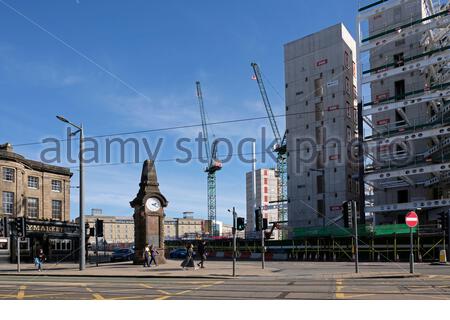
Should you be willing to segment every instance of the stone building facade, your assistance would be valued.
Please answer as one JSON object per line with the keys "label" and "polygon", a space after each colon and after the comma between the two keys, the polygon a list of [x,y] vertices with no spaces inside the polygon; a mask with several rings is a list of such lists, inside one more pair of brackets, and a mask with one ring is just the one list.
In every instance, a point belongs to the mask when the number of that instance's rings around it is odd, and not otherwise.
{"label": "stone building facade", "polygon": [[0,205],[1,209],[0,216],[19,217],[23,216],[28,219],[43,220],[70,221],[70,179],[72,174],[68,168],[50,165],[27,159],[20,155],[14,152],[11,144],[4,144],[0,146],[0,190],[1,194],[0,201]]}
{"label": "stone building facade", "polygon": [[[103,233],[104,235],[102,239],[105,240],[107,244],[132,244],[134,241],[134,221],[132,216],[115,216],[105,215],[98,212],[92,212],[91,215],[85,215],[85,223],[89,224],[90,228],[94,228],[96,220],[99,219],[103,221]],[[95,243],[95,238],[90,236],[89,241],[91,243]]]}

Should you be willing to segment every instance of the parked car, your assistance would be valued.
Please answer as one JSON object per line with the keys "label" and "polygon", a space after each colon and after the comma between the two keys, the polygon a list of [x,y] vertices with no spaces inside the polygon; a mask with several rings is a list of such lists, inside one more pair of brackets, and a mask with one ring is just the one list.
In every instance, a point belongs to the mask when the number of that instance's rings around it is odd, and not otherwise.
{"label": "parked car", "polygon": [[112,262],[119,261],[132,261],[134,258],[135,253],[134,250],[127,248],[129,249],[125,249],[117,248],[118,249],[114,249],[112,254],[111,256],[111,260]]}
{"label": "parked car", "polygon": [[[178,248],[176,249],[172,249],[174,250],[170,251],[169,256],[171,259],[184,259],[186,256],[186,248]],[[196,254],[196,252],[195,251],[193,254],[194,258]]]}

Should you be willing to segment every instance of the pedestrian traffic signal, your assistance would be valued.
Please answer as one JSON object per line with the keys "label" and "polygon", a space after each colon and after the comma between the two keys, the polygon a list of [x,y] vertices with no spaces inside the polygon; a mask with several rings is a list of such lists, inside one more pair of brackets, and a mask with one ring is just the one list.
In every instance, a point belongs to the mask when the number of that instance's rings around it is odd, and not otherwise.
{"label": "pedestrian traffic signal", "polygon": [[262,214],[261,209],[256,209],[255,212],[255,230],[257,231],[261,231],[262,225]]}
{"label": "pedestrian traffic signal", "polygon": [[17,237],[26,237],[26,222],[25,217],[17,217],[15,223]]}
{"label": "pedestrian traffic signal", "polygon": [[96,232],[96,236],[99,237],[103,237],[104,233],[103,226],[103,220],[97,219],[96,222],[95,226]]}
{"label": "pedestrian traffic signal", "polygon": [[236,228],[239,231],[245,230],[245,219],[242,217],[237,217]]}

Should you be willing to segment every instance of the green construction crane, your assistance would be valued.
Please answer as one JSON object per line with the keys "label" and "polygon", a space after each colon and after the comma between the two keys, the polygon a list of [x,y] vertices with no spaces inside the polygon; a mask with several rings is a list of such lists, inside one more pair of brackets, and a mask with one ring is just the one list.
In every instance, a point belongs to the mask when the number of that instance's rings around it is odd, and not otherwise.
{"label": "green construction crane", "polygon": [[209,228],[211,236],[218,236],[218,231],[216,225],[216,172],[222,168],[222,163],[216,159],[217,155],[217,140],[214,141],[211,147],[210,146],[205,112],[201,87],[199,81],[197,81],[196,85],[201,117],[202,125],[203,137],[208,166],[204,169],[207,174],[207,192],[208,214]]}
{"label": "green construction crane", "polygon": [[[281,137],[267,94],[263,81],[259,67],[256,63],[252,63],[251,65],[254,71],[254,77],[257,81],[264,104],[275,139],[276,143],[274,147],[274,151],[277,155],[278,196],[278,221],[287,221],[287,207],[286,209],[287,201],[287,156],[286,133]],[[280,234],[280,239],[284,238],[283,231]]]}

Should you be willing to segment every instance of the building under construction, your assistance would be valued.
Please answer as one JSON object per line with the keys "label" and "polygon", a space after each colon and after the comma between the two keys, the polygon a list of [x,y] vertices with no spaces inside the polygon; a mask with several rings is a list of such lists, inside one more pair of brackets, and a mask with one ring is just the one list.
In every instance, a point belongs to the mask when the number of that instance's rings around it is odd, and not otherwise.
{"label": "building under construction", "polygon": [[449,152],[450,140],[450,99],[448,63],[450,54],[449,38],[449,1],[413,0],[369,1],[359,9],[358,20],[358,53],[360,65],[359,82],[359,92],[362,92],[362,115],[365,123],[364,138],[366,145],[366,160],[365,183],[373,189],[373,197],[367,198],[365,212],[371,214],[374,225],[397,224],[404,224],[405,215],[410,209],[418,212],[421,227],[435,232],[444,231],[447,226],[445,222],[450,206],[449,180],[450,166]]}
{"label": "building under construction", "polygon": [[[407,261],[409,257],[409,239],[410,229],[405,223],[405,214],[413,209],[419,216],[419,225],[412,229],[415,261],[438,261],[441,249],[448,248],[450,196],[450,101],[449,49],[450,1],[414,0],[364,0],[358,8],[356,45],[352,48],[349,34],[341,24],[285,45],[288,181],[288,207],[290,240],[268,241],[266,254],[269,258],[314,261],[348,261],[354,259],[355,245],[354,231],[338,219],[345,216],[341,206],[343,201],[359,199],[360,223],[358,227],[359,241],[359,256],[362,261]],[[354,115],[346,113],[353,108],[354,97],[358,97],[359,139],[364,139],[364,172],[357,174],[361,158],[342,167],[335,163],[340,157],[331,152],[335,146],[326,142],[330,134],[340,137],[356,137]],[[259,241],[243,240],[237,241],[240,258],[260,256],[261,250]],[[208,245],[222,257],[231,257],[232,241],[224,239]],[[304,156],[309,152],[316,155],[315,161],[306,164],[293,156],[297,152]],[[365,192],[353,191],[359,177],[364,177]],[[301,146],[296,142],[295,137],[310,137],[311,146]],[[354,70],[358,73],[357,87],[352,87]],[[357,148],[348,148],[349,153],[354,154]],[[352,63],[355,52],[357,64],[353,67]],[[358,194],[365,195],[365,199],[358,198]],[[350,59],[347,65],[346,49]],[[333,99],[341,99],[334,104]]]}
{"label": "building under construction", "polygon": [[357,182],[353,178],[357,171],[357,165],[348,156],[348,150],[356,136],[357,121],[356,84],[356,46],[355,41],[343,24],[340,23],[284,45],[285,61],[286,122],[288,160],[288,222],[290,229],[300,227],[323,227],[336,224],[342,226],[342,205],[344,201],[356,199],[359,192]]}

